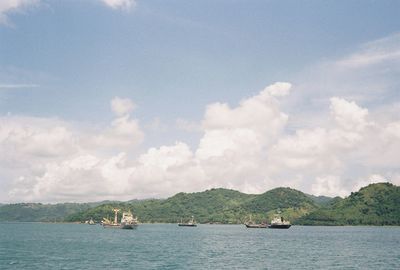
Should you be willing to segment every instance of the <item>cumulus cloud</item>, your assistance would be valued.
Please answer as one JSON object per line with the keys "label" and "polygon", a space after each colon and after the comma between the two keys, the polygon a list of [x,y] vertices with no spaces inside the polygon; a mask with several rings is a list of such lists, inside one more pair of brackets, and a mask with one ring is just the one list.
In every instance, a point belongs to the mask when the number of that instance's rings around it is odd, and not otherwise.
{"label": "cumulus cloud", "polygon": [[363,130],[367,124],[366,117],[368,114],[368,110],[360,107],[354,102],[349,102],[343,99],[337,97],[333,97],[330,101],[331,101],[331,111],[338,125],[342,128],[346,130],[353,130],[351,129],[359,130]]}
{"label": "cumulus cloud", "polygon": [[242,100],[237,107],[231,108],[228,104],[222,103],[215,103],[207,106],[204,118],[202,125],[204,134],[200,142],[195,154],[201,165],[209,177],[217,179],[221,185],[232,188],[235,187],[245,191],[254,191],[256,186],[263,186],[263,166],[262,162],[267,148],[274,143],[282,132],[287,122],[288,116],[280,110],[279,102],[275,97],[278,92],[280,97],[283,92],[287,93],[291,86],[289,83],[276,83],[267,87],[258,94],[252,97]]}
{"label": "cumulus cloud", "polygon": [[138,122],[136,119],[132,119],[128,116],[123,116],[113,120],[110,127],[102,132],[101,134],[94,136],[93,141],[97,146],[118,149],[128,148],[140,144],[144,138],[144,134],[140,127]]}
{"label": "cumulus cloud", "polygon": [[279,101],[273,96],[282,84],[285,85],[284,91],[288,91],[291,86],[289,83],[276,83],[266,88],[257,95],[241,101],[238,107],[232,109],[227,103],[215,103],[208,106],[207,107],[202,125],[206,133],[210,131],[232,131],[232,134],[236,132],[246,132],[258,140],[260,144],[265,144],[274,139],[284,127],[289,117],[279,109]]}
{"label": "cumulus cloud", "polygon": [[281,96],[285,96],[288,95],[291,88],[291,84],[286,82],[278,82],[274,84],[266,87],[263,92],[265,94],[267,93],[273,96],[277,96],[277,97]]}
{"label": "cumulus cloud", "polygon": [[79,201],[113,199],[127,200],[134,198],[165,197],[181,191],[192,192],[214,187],[232,188],[251,193],[259,193],[276,186],[289,186],[317,195],[344,196],[364,185],[379,181],[399,181],[400,174],[397,162],[400,151],[400,121],[374,122],[370,112],[356,103],[339,97],[332,97],[326,109],[330,112],[323,126],[298,129],[294,132],[287,132],[286,127],[289,116],[281,110],[283,91],[287,96],[291,85],[279,83],[267,87],[255,95],[243,100],[233,107],[225,103],[213,103],[206,107],[201,126],[202,134],[198,146],[193,149],[184,142],[149,149],[136,157],[128,153],[143,140],[144,135],[137,120],[130,116],[134,107],[130,100],[114,98],[111,103],[111,109],[117,115],[109,127],[99,132],[81,132],[66,122],[56,119],[43,119],[8,116],[0,119],[0,150],[5,154],[0,159],[0,177],[13,179],[7,195],[10,201]]}
{"label": "cumulus cloud", "polygon": [[[143,139],[144,135],[137,121],[127,114],[117,118],[111,123],[110,127],[102,130],[87,130],[83,131],[71,124],[59,119],[13,116],[11,115],[0,117],[0,150],[2,154],[0,158],[0,178],[5,179],[14,179],[14,186],[9,193],[11,197],[20,198],[27,200],[60,200],[75,199],[79,196],[71,193],[78,188],[82,181],[87,181],[88,190],[83,188],[84,192],[90,192],[90,188],[96,185],[103,187],[103,195],[107,184],[96,183],[100,175],[105,175],[106,166],[112,167],[112,163],[121,164],[114,160],[122,160],[121,149],[131,149],[140,143]],[[131,104],[126,99],[123,104]]]}
{"label": "cumulus cloud", "polygon": [[76,151],[75,144],[76,139],[70,131],[66,122],[56,119],[49,119],[29,117],[6,116],[0,118],[0,140],[3,153],[13,153],[20,154],[20,157],[55,157],[60,155],[64,156]]}
{"label": "cumulus cloud", "polygon": [[134,0],[101,0],[104,4],[113,9],[118,9],[128,11],[132,9],[136,6],[136,1]]}
{"label": "cumulus cloud", "polygon": [[129,99],[125,98],[126,99],[122,98],[116,97],[112,99],[111,104],[111,108],[114,113],[118,116],[122,116],[128,114],[133,111],[133,110],[135,107],[134,103]]}
{"label": "cumulus cloud", "polygon": [[137,145],[141,143],[144,138],[144,134],[142,130],[139,125],[139,121],[130,115],[135,108],[134,103],[129,99],[116,97],[111,100],[111,110],[115,113],[117,117],[112,122],[110,126],[99,134],[89,138],[88,145],[94,144],[94,146],[99,147],[105,147],[110,148],[115,150],[119,150],[128,149]]}
{"label": "cumulus cloud", "polygon": [[[90,182],[92,177],[103,183],[97,185],[99,194],[103,193],[113,196],[122,196],[114,185],[123,186],[122,190],[127,193],[132,190],[131,196],[162,196],[180,191],[193,191],[203,188],[223,185],[230,187],[245,186],[251,190],[249,182],[257,179],[255,171],[259,164],[258,157],[266,145],[276,139],[277,134],[281,132],[287,120],[287,116],[279,110],[279,101],[269,92],[272,86],[256,95],[244,100],[236,107],[231,109],[227,104],[216,103],[207,107],[202,125],[204,134],[199,146],[194,153],[185,143],[178,142],[173,146],[163,146],[159,148],[151,148],[144,154],[135,159],[116,163],[111,161],[121,159],[118,153],[100,157],[98,147],[110,147],[122,151],[128,147],[130,143],[134,145],[140,142],[143,136],[137,121],[130,116],[134,106],[130,100],[114,98],[111,103],[111,107],[117,117],[112,123],[110,128],[105,130],[98,135],[80,134],[75,143],[79,154],[67,156],[62,161],[56,160],[46,160],[39,171],[34,176],[22,175],[17,179],[24,179],[23,193],[26,198],[27,182],[31,185],[32,198],[63,199],[62,194],[54,194],[57,186],[65,190],[62,185],[69,183],[70,187],[79,185],[83,177]],[[78,169],[76,160],[89,161],[88,166]],[[16,197],[21,194],[16,187],[9,193]],[[248,179],[242,183],[242,177],[253,175],[252,179]],[[64,172],[56,176],[58,170]],[[216,183],[214,182],[217,177],[221,180]],[[50,189],[44,188],[48,186],[55,186]],[[133,192],[142,190],[141,194]],[[104,170],[107,164],[107,169],[107,175]]]}

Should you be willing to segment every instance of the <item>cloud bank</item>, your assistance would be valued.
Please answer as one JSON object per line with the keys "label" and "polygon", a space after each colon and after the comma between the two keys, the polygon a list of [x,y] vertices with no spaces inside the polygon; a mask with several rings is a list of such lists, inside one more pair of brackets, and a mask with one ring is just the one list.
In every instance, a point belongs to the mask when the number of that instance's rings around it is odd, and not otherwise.
{"label": "cloud bank", "polygon": [[[231,188],[250,193],[259,193],[278,186],[289,186],[315,195],[344,196],[372,182],[388,181],[400,185],[400,105],[398,101],[398,76],[400,72],[400,60],[396,53],[400,47],[398,35],[364,45],[359,51],[335,61],[324,63],[302,73],[302,79],[294,83],[276,82],[234,105],[222,102],[215,102],[206,106],[200,123],[182,119],[176,121],[176,130],[197,131],[200,135],[199,141],[191,145],[183,141],[142,150],[146,135],[139,119],[135,118],[135,103],[130,99],[115,97],[110,102],[110,110],[115,115],[109,125],[101,128],[89,127],[55,118],[44,118],[8,115],[0,117],[0,172],[1,200],[5,202],[30,201],[52,202],[73,201],[91,201],[108,199],[127,200],[135,198],[153,198],[166,197],[182,191],[193,192],[215,187]],[[158,117],[153,125],[158,127],[164,124]]]}
{"label": "cloud bank", "polygon": [[2,179],[9,179],[6,201],[39,201],[48,202],[114,199],[126,200],[135,198],[165,197],[181,191],[198,191],[213,187],[223,187],[237,189],[245,192],[258,193],[277,186],[289,186],[318,195],[343,196],[365,184],[389,179],[399,185],[400,181],[398,163],[400,148],[400,121],[381,123],[374,122],[368,110],[354,102],[338,97],[332,97],[328,108],[329,116],[325,126],[300,129],[291,134],[284,130],[290,116],[281,110],[281,104],[292,88],[292,84],[279,82],[267,87],[254,96],[243,100],[235,107],[219,102],[208,105],[205,110],[201,126],[202,137],[194,150],[187,143],[181,142],[150,149],[133,157],[129,153],[141,143],[145,136],[138,121],[131,116],[134,106],[132,100],[116,97],[111,102],[111,110],[117,115],[109,126],[100,131],[82,131],[75,126],[59,119],[49,119],[15,116],[0,117],[0,150],[2,154],[0,161]]}

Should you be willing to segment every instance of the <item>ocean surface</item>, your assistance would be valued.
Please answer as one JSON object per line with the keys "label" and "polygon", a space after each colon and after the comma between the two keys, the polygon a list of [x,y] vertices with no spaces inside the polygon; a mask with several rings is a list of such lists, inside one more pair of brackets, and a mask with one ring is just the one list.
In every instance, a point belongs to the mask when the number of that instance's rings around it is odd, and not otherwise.
{"label": "ocean surface", "polygon": [[136,230],[105,229],[98,225],[34,223],[0,223],[0,269],[386,269],[400,269],[400,227],[313,227],[293,226],[287,230],[257,229],[247,229],[242,225],[200,225],[195,228],[179,227],[175,224],[141,224]]}

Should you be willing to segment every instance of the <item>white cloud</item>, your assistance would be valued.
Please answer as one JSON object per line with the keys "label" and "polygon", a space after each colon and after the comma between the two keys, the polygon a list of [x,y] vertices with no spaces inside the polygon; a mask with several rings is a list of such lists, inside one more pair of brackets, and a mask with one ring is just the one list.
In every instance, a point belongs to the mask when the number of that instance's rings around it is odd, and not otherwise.
{"label": "white cloud", "polygon": [[101,134],[94,136],[93,141],[97,146],[118,149],[130,148],[139,144],[144,140],[144,134],[140,127],[138,122],[136,119],[132,119],[127,115],[115,119],[111,124],[111,127],[102,132]]}
{"label": "white cloud", "polygon": [[[246,130],[254,135],[260,143],[265,144],[273,140],[283,129],[289,117],[284,113],[280,111],[279,102],[271,93],[271,89],[275,89],[280,87],[282,83],[277,83],[266,88],[257,95],[241,101],[238,107],[231,109],[228,104],[222,103],[215,103],[208,106],[207,107],[204,119],[202,123],[203,128],[206,132],[214,130],[221,131],[226,130],[224,131]],[[292,86],[289,84],[286,84],[286,92]]]}
{"label": "white cloud", "polygon": [[284,96],[288,95],[291,88],[291,84],[286,82],[278,82],[274,84],[266,87],[263,92],[277,97]]}
{"label": "white cloud", "polygon": [[173,145],[150,149],[136,157],[129,156],[130,149],[139,144],[144,136],[136,119],[130,117],[134,105],[131,101],[118,98],[113,100],[111,107],[118,115],[109,128],[99,132],[83,132],[64,122],[56,119],[25,118],[11,116],[0,118],[0,149],[4,154],[0,159],[0,177],[13,179],[7,194],[10,201],[80,201],[110,199],[127,200],[133,198],[166,197],[181,191],[193,192],[213,187],[223,187],[258,193],[277,186],[288,186],[319,195],[344,196],[364,185],[382,180],[398,181],[400,173],[397,162],[400,151],[400,121],[390,121],[386,123],[376,123],[371,120],[370,112],[356,103],[337,97],[330,98],[329,113],[324,126],[298,129],[292,134],[285,131],[288,115],[282,112],[279,104],[283,102],[270,92],[274,84],[254,96],[241,101],[235,108],[223,103],[215,103],[207,106],[202,123],[202,136],[197,147],[192,151],[185,142],[177,142]]}
{"label": "white cloud", "polygon": [[123,10],[128,11],[136,7],[136,1],[134,0],[101,0],[104,4],[112,8],[113,9],[119,9]]}
{"label": "white cloud", "polygon": [[313,194],[317,196],[321,196],[321,195],[334,197],[335,196],[348,196],[348,190],[343,189],[343,186],[339,177],[330,175],[326,175],[328,176],[323,176],[317,177],[314,183],[312,184],[311,189]]}
{"label": "white cloud", "polygon": [[331,111],[338,125],[342,128],[346,130],[350,130],[354,129],[358,131],[362,130],[366,127],[367,123],[366,119],[365,119],[368,114],[368,110],[360,107],[354,102],[349,102],[340,98],[334,97],[330,99],[331,103]]}
{"label": "white cloud", "polygon": [[104,147],[116,149],[121,150],[128,149],[137,145],[141,143],[144,138],[144,134],[139,125],[139,120],[132,118],[130,114],[135,108],[134,103],[129,99],[125,98],[114,97],[111,102],[111,109],[118,117],[112,121],[111,126],[99,134],[92,137],[89,139],[91,140],[86,143],[93,144],[98,147]]}
{"label": "white cloud", "polygon": [[135,107],[134,103],[129,99],[125,98],[114,97],[111,102],[111,107],[113,112],[118,116],[122,116],[128,114],[133,111],[133,110]]}
{"label": "white cloud", "polygon": [[[68,200],[83,199],[78,190],[88,193],[95,185],[99,186],[98,192],[108,197],[106,190],[111,188],[112,180],[107,172],[107,168],[124,167],[125,164],[115,161],[123,159],[120,153],[121,149],[126,150],[132,149],[142,141],[144,136],[137,121],[126,115],[116,118],[111,124],[110,128],[102,130],[84,131],[62,120],[55,119],[13,116],[0,117],[0,163],[0,178],[14,181],[14,186],[9,192],[11,198],[23,198],[23,200]],[[122,175],[127,169],[115,171],[114,176]],[[87,182],[87,188],[80,189],[80,185],[85,186],[81,181]],[[102,177],[108,181],[101,183],[95,181],[102,181]],[[119,193],[111,192],[115,195]]]}
{"label": "white cloud", "polygon": [[182,130],[189,132],[197,132],[201,131],[201,124],[200,124],[196,122],[181,118],[177,118],[179,119],[176,119],[175,124],[177,128],[177,129]]}
{"label": "white cloud", "polygon": [[31,157],[55,157],[61,155],[63,156],[77,151],[75,141],[76,139],[68,128],[68,124],[58,119],[43,119],[31,117],[21,117],[8,116],[0,118],[0,139],[2,151],[4,153],[13,153]]}
{"label": "white cloud", "polygon": [[[373,41],[363,45],[353,53],[344,56],[339,59],[333,59],[326,61],[317,63],[305,69],[298,74],[293,82],[296,86],[296,91],[291,94],[287,99],[283,108],[287,108],[288,113],[294,116],[288,124],[295,127],[305,124],[311,125],[316,121],[321,121],[321,115],[332,97],[339,97],[344,99],[353,101],[359,104],[365,104],[370,109],[383,111],[385,107],[390,106],[395,103],[400,99],[399,91],[400,83],[398,79],[400,76],[400,58],[397,53],[400,52],[400,34],[397,33],[376,41]],[[362,60],[363,64],[351,64],[355,55],[362,55],[368,59],[376,57],[375,54],[386,55],[385,57],[378,57],[380,61]],[[322,122],[327,117],[322,116]],[[396,113],[400,113],[399,106]],[[386,115],[383,119],[388,119]],[[317,115],[315,111],[319,112]]]}
{"label": "white cloud", "polygon": [[288,135],[284,136],[271,148],[268,160],[270,171],[278,178],[288,178],[293,173],[303,176],[306,182],[312,182],[312,179],[316,179],[311,191],[320,193],[326,191],[326,195],[331,195],[332,191],[342,195],[346,189],[341,183],[334,183],[349,167],[357,165],[357,161],[352,160],[353,155],[367,156],[371,154],[369,148],[367,151],[365,145],[372,139],[369,135],[376,131],[374,124],[367,119],[368,113],[366,109],[359,107],[356,103],[347,101],[339,98],[332,98],[330,108],[331,112],[331,116],[335,121],[326,121],[328,124],[324,127],[304,129],[299,129],[292,135]]}
{"label": "white cloud", "polygon": [[12,12],[19,12],[31,6],[33,6],[41,2],[39,1],[41,0],[1,0],[0,3],[0,24],[9,24],[7,13],[8,14]]}
{"label": "white cloud", "polygon": [[340,67],[347,68],[364,68],[392,61],[400,61],[400,50],[399,46],[400,40],[400,34],[395,34],[390,36],[365,44],[360,51],[344,58],[339,60],[336,64]]}

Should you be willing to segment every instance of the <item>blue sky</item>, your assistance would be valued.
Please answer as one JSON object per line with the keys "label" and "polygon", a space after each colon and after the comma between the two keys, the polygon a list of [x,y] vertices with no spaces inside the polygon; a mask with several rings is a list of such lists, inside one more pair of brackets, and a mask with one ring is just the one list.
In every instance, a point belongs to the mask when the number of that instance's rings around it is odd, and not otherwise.
{"label": "blue sky", "polygon": [[[325,128],[333,112],[340,113],[341,103],[332,101],[332,97],[342,98],[348,106],[344,110],[358,110],[358,117],[363,117],[362,108],[369,109],[370,122],[377,121],[392,126],[396,123],[399,98],[399,65],[398,56],[400,24],[399,14],[400,1],[180,1],[122,0],[112,1],[106,0],[70,1],[28,0],[22,4],[15,0],[6,0],[0,6],[0,114],[3,118],[4,138],[11,138],[25,126],[30,130],[23,133],[53,136],[52,128],[62,126],[78,143],[76,152],[59,156],[47,153],[30,153],[23,164],[12,170],[7,165],[14,157],[5,157],[0,160],[10,173],[4,173],[2,185],[7,191],[3,192],[3,201],[22,200],[81,200],[74,192],[59,197],[50,189],[36,190],[43,182],[49,166],[60,166],[82,156],[90,155],[104,162],[122,153],[127,154],[126,186],[141,186],[154,180],[152,176],[141,182],[131,175],[152,147],[161,155],[163,147],[179,147],[178,142],[184,143],[194,160],[199,167],[189,169],[178,176],[185,184],[171,182],[164,171],[156,182],[168,183],[164,191],[132,193],[107,192],[107,184],[97,192],[111,198],[126,197],[166,196],[178,191],[194,191],[216,185],[252,192],[261,192],[279,184],[273,179],[285,179],[287,185],[302,189],[314,183],[316,188],[304,191],[331,195],[344,194],[356,186],[347,184],[347,179],[365,179],[372,175],[377,179],[397,178],[400,167],[375,165],[376,170],[366,170],[370,161],[344,168],[342,164],[328,172],[308,174],[306,168],[293,168],[293,174],[277,174],[261,169],[273,163],[262,152],[272,153],[290,139],[302,140],[296,131],[308,128]],[[215,126],[207,108],[218,102],[229,104],[231,109],[240,108],[239,102],[256,97],[267,86],[279,82],[289,82],[292,94],[288,98],[268,103],[270,107],[279,102],[279,111],[289,116],[286,124],[279,129],[279,136],[263,141],[253,169],[246,168],[234,175],[219,175],[201,162],[198,157],[210,138],[215,138]],[[128,114],[129,130],[137,141],[121,150],[116,146],[104,150],[82,148],[82,141],[97,133],[113,134],[112,127],[129,136],[115,121]],[[109,103],[117,97],[134,102],[122,114],[114,113]],[[17,179],[30,179],[31,190],[20,192]],[[188,173],[193,169],[200,174],[193,184],[187,183]],[[343,163],[353,155],[361,155],[359,145],[338,163]],[[46,179],[47,183],[67,183],[72,176],[65,179]],[[218,130],[244,129],[244,126],[227,127],[222,123]],[[212,154],[226,161],[226,151]],[[232,145],[241,139],[240,135],[218,135],[233,136]],[[356,62],[361,58],[368,58],[361,68]],[[48,157],[37,163],[36,154]],[[257,130],[256,136],[273,136]],[[253,180],[243,180],[246,171]],[[310,153],[296,153],[305,159]],[[267,115],[260,123],[269,124]],[[3,142],[5,149],[11,145],[10,141]],[[336,149],[327,151],[331,156]],[[216,176],[226,180],[216,181]],[[369,161],[369,153],[363,155]]]}

